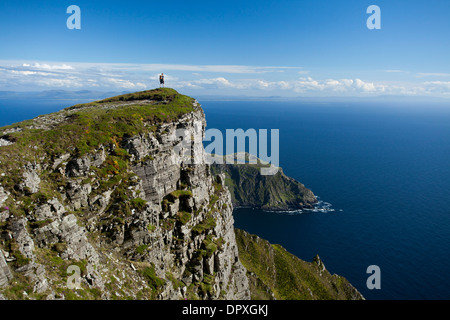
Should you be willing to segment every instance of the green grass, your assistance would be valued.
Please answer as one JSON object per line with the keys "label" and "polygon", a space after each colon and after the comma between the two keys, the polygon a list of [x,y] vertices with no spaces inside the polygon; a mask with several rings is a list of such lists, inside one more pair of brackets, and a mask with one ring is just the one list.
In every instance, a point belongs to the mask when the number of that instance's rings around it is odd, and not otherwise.
{"label": "green grass", "polygon": [[163,231],[167,231],[172,230],[175,226],[175,224],[176,220],[171,218],[167,218],[160,221],[160,223],[161,227]]}
{"label": "green grass", "polygon": [[184,287],[185,285],[184,283],[177,279],[176,278],[172,273],[168,272],[166,274],[166,278],[170,281],[172,282],[174,289],[177,289],[181,287]]}
{"label": "green grass", "polygon": [[[165,100],[169,100],[169,101],[177,106],[186,104],[192,102],[192,98],[185,96],[180,95],[176,90],[169,88],[156,88],[158,89],[149,90],[121,95],[108,98],[98,101],[90,103],[96,105],[104,103],[113,102],[140,101],[138,100],[153,100],[161,102]],[[84,106],[86,104],[82,104],[70,107],[76,109]]]}
{"label": "green grass", "polygon": [[[129,137],[148,132],[153,132],[161,123],[173,121],[186,113],[194,111],[193,98],[179,94],[174,89],[164,88],[123,95],[85,104],[77,105],[46,116],[52,118],[60,118],[64,120],[48,130],[33,128],[34,123],[39,121],[38,119],[25,121],[1,128],[0,131],[11,128],[21,128],[22,132],[15,132],[8,135],[13,144],[0,148],[0,159],[4,176],[0,178],[0,183],[15,196],[17,192],[14,187],[23,180],[21,167],[27,162],[40,162],[42,157],[55,158],[67,153],[77,157],[93,152],[102,145],[115,149],[115,157],[107,158],[107,165],[102,168],[99,174],[104,176],[117,175],[126,168],[129,155],[121,146],[124,140]],[[52,179],[50,179],[41,182],[51,186],[50,190],[55,190]],[[153,101],[143,105],[139,104],[144,99],[149,99]],[[119,105],[125,102],[129,103],[126,105]]]}
{"label": "green grass", "polygon": [[177,199],[184,196],[187,197],[192,197],[192,191],[188,190],[176,190],[170,193],[170,195],[175,199]]}
{"label": "green grass", "polygon": [[[97,152],[99,147],[104,147],[107,157],[101,166],[90,166],[87,175],[77,179],[83,184],[92,184],[92,196],[101,195],[106,191],[113,190],[109,204],[105,209],[108,213],[102,223],[124,223],[134,209],[141,211],[146,210],[147,202],[128,189],[133,175],[130,171],[132,156],[124,149],[126,140],[137,135],[154,133],[162,123],[173,122],[188,113],[200,110],[193,106],[194,99],[177,93],[175,90],[166,88],[128,94],[71,107],[44,117],[55,120],[55,124],[42,130],[35,126],[44,124],[38,119],[30,120],[0,128],[0,132],[9,128],[20,128],[22,131],[9,134],[7,138],[15,143],[0,148],[1,173],[0,184],[12,195],[4,204],[14,216],[24,216],[36,210],[36,208],[54,198],[65,204],[59,192],[60,188],[66,188],[70,178],[63,173],[64,164],[52,169],[53,162],[62,155],[69,154],[67,161]],[[46,266],[46,271],[57,286],[68,278],[67,267],[73,263],[80,267],[82,275],[86,275],[87,261],[64,260],[58,255],[66,250],[67,244],[57,243],[49,248],[36,248],[37,261]],[[27,162],[36,163],[41,165],[37,172],[41,180],[39,192],[32,194],[30,189],[17,187],[23,182],[23,167]],[[156,276],[155,267],[147,265],[139,270],[149,284],[149,288],[160,289],[166,281]],[[68,299],[91,298],[99,297],[101,293],[94,289],[84,288],[76,291],[64,290],[58,293],[64,294]],[[21,255],[13,239],[6,244],[1,244],[17,259],[9,264],[15,268],[27,264],[30,260]],[[12,285],[8,297],[22,297],[24,291],[30,291],[28,283],[11,281]],[[27,228],[31,232],[52,222],[51,218],[43,221],[30,221]],[[177,190],[170,195],[173,199],[193,196],[191,190]],[[173,229],[177,222],[174,218],[161,222],[161,229]],[[191,212],[181,212],[177,218],[180,223],[187,223],[191,218]],[[136,252],[144,254],[149,250],[146,245],[136,247]],[[149,223],[148,228],[149,232],[155,231],[157,227]],[[8,227],[8,222],[0,224],[1,232]],[[83,208],[79,210],[85,215],[90,209]],[[150,161],[154,159],[149,156],[144,161]],[[176,287],[182,284],[172,281]],[[78,218],[83,222],[81,213]],[[186,189],[186,185],[180,187]]]}
{"label": "green grass", "polygon": [[161,203],[162,209],[164,212],[168,212],[169,208],[169,203],[173,203],[178,199],[186,197],[187,198],[192,197],[192,191],[190,190],[175,190],[164,197]]}
{"label": "green grass", "polygon": [[130,201],[131,203],[131,207],[139,211],[143,211],[146,207],[147,205],[147,201],[140,198],[135,198]]}
{"label": "green grass", "polygon": [[[309,207],[317,201],[313,193],[302,184],[295,180],[286,176],[280,168],[275,175],[267,176],[262,176],[260,171],[261,165],[237,164],[229,164],[221,165],[215,164],[211,166],[211,174],[225,173],[225,184],[231,193],[233,205],[258,207],[264,209],[278,210],[299,209],[305,206]],[[221,187],[216,184],[215,188],[216,190]]]}
{"label": "green grass", "polygon": [[210,257],[218,250],[219,246],[220,240],[214,240],[212,235],[208,235],[203,241],[202,245],[203,251],[204,249],[203,256]]}
{"label": "green grass", "polygon": [[153,263],[150,267],[145,267],[144,269],[137,271],[145,277],[150,287],[155,290],[160,288],[165,284],[165,280],[161,278],[157,277]]}
{"label": "green grass", "polygon": [[47,219],[45,220],[32,222],[28,222],[28,226],[29,225],[31,229],[36,229],[41,228],[53,222],[53,219]]}
{"label": "green grass", "polygon": [[192,217],[190,213],[183,211],[181,211],[177,213],[177,221],[178,221],[183,225],[190,221],[191,217]]}
{"label": "green grass", "polygon": [[137,252],[135,253],[141,254],[141,255],[145,253],[147,251],[148,247],[148,245],[141,245],[137,247],[135,251]]}
{"label": "green grass", "polygon": [[238,246],[240,260],[247,270],[250,283],[250,290],[253,299],[270,299],[273,297],[268,293],[272,292],[277,300],[343,300],[355,297],[355,290],[345,278],[335,275],[331,275],[327,270],[321,271],[316,262],[306,262],[291,254],[279,245],[272,245],[265,240],[260,239],[241,230],[236,229],[236,239]]}
{"label": "green grass", "polygon": [[193,227],[192,230],[194,233],[195,234],[201,234],[206,232],[207,231],[216,227],[216,220],[212,217],[208,217],[200,223]]}
{"label": "green grass", "polygon": [[198,284],[198,294],[204,297],[208,295],[212,295],[214,292],[213,286],[215,277],[212,275],[204,274],[204,276],[203,281]]}

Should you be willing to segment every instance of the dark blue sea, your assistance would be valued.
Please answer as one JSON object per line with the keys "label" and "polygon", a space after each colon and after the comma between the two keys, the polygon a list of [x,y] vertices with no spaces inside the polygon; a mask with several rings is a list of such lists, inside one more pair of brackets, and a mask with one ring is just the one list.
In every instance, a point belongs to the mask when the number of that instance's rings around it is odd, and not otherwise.
{"label": "dark blue sea", "polygon": [[[258,210],[240,209],[235,211],[235,226],[282,246],[302,259],[309,261],[318,253],[329,271],[344,276],[368,299],[450,299],[450,103],[446,105],[415,103],[410,104],[379,102],[325,103],[200,101],[205,111],[208,128],[229,129],[280,129],[280,165],[286,174],[302,182],[324,201],[332,203],[333,212],[306,212],[296,215],[271,213]],[[366,283],[368,276],[367,267],[371,265],[379,265],[381,273],[381,289],[368,290]]]}
{"label": "dark blue sea", "polygon": [[[300,181],[324,201],[329,202],[335,211],[323,212],[304,212],[300,214],[284,214],[245,209],[235,210],[235,226],[280,245],[302,259],[309,261],[318,253],[329,271],[344,276],[368,299],[450,299],[450,104],[367,102],[311,103],[313,102],[200,101],[206,113],[207,128],[230,129],[280,129],[280,165],[286,174]],[[17,100],[0,99],[0,126],[27,119],[85,101]],[[367,269],[371,265],[378,265],[381,271],[381,289],[369,290],[366,285]]]}

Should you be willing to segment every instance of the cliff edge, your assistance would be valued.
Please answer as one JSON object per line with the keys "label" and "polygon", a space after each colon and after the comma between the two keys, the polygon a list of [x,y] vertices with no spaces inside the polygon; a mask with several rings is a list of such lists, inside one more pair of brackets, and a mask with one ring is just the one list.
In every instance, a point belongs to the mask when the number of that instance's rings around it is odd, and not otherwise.
{"label": "cliff edge", "polygon": [[318,255],[315,256],[312,262],[306,262],[288,252],[280,245],[271,244],[267,241],[255,235],[250,234],[242,230],[236,229],[236,237],[238,245],[240,258],[246,269],[250,284],[251,298],[257,300],[365,300],[359,291],[355,288],[343,277],[335,274],[331,275]]}
{"label": "cliff edge", "polygon": [[174,89],[156,89],[74,106],[58,112],[2,128],[0,132],[3,144],[0,148],[0,264],[0,294],[10,299],[250,299],[245,269],[239,261],[234,231],[231,198],[221,180],[212,176],[207,164],[188,165],[184,158],[185,153],[174,130],[182,127],[198,140],[188,152],[201,163],[205,155],[202,144],[205,121],[203,111],[194,99],[178,94]]}
{"label": "cliff edge", "polygon": [[[320,268],[312,267],[277,246],[234,229],[232,194],[226,185],[233,168],[211,173],[202,144],[206,125],[204,113],[197,101],[168,88],[126,94],[64,109],[60,111],[0,128],[0,299],[162,299],[166,300],[219,299],[322,299],[359,298],[351,286],[340,277],[330,276]],[[273,183],[244,169],[248,174],[246,187],[250,195],[259,186],[281,197],[286,193],[294,196],[301,184],[290,181],[283,175],[274,177]],[[192,142],[186,145],[176,132],[182,128]],[[316,292],[304,276],[316,278],[320,290]],[[295,275],[296,282],[287,282],[283,270],[289,270],[288,275]],[[276,279],[266,272],[275,271]],[[313,203],[315,196],[306,192]],[[305,293],[308,288],[312,290],[311,296]],[[257,266],[266,266],[265,272]]]}
{"label": "cliff edge", "polygon": [[225,183],[231,194],[233,205],[236,207],[250,207],[264,210],[279,211],[286,211],[304,209],[311,209],[318,201],[312,191],[296,180],[285,175],[281,167],[275,175],[262,175],[260,169],[262,165],[259,159],[257,159],[258,164],[231,164],[227,163],[221,164],[212,164],[211,169],[214,174],[225,173]]}

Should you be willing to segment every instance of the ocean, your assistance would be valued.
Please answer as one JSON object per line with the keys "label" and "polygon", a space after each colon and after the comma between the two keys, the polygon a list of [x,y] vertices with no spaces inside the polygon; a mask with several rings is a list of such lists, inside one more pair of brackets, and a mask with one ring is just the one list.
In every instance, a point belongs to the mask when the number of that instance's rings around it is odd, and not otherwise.
{"label": "ocean", "polygon": [[[278,213],[247,209],[235,209],[235,226],[282,246],[303,260],[310,261],[318,253],[329,271],[345,277],[368,299],[450,299],[450,104],[444,105],[420,103],[354,102],[327,103],[262,101],[209,101],[200,99],[207,121],[207,128],[228,129],[280,129],[280,165],[285,173],[303,183],[325,202],[329,202],[334,211],[324,212],[304,212],[300,214]],[[0,99],[0,126],[56,111],[68,106],[86,101]],[[366,282],[369,276],[366,269],[371,265],[378,265],[381,272],[381,289],[367,289]]]}
{"label": "ocean", "polygon": [[[280,129],[280,164],[285,174],[296,179],[312,190],[322,201],[329,202],[334,210],[329,212],[307,212],[291,215],[247,209],[235,209],[235,226],[282,246],[303,260],[310,261],[318,253],[329,271],[346,277],[367,299],[450,299],[450,106],[418,104],[351,102],[332,103],[200,101],[205,111],[208,128],[229,129]],[[379,267],[381,288],[369,290],[366,283],[369,276],[366,269],[373,264]]]}

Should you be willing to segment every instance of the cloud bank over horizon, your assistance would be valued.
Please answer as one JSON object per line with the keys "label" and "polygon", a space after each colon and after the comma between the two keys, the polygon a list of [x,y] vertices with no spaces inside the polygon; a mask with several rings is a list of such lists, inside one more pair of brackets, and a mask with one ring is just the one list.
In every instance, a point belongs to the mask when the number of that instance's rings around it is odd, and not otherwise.
{"label": "cloud bank over horizon", "polygon": [[355,97],[366,97],[382,95],[409,96],[426,96],[450,98],[450,73],[414,72],[390,69],[375,71],[370,74],[348,74],[344,77],[338,77],[330,71],[290,66],[209,65],[166,64],[98,63],[29,61],[0,60],[0,91],[40,91],[60,89],[65,90],[123,91],[138,91],[158,87],[158,75],[164,71],[167,86],[191,94],[232,96],[247,95],[291,97],[295,96],[316,97],[332,96]]}

